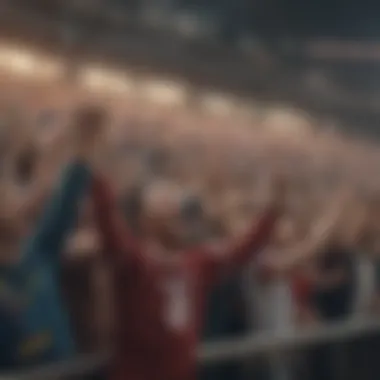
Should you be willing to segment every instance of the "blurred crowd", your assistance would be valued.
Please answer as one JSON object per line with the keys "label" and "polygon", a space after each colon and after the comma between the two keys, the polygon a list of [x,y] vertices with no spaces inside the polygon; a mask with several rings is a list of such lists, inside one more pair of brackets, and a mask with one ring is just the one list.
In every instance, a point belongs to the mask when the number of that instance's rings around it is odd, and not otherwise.
{"label": "blurred crowd", "polygon": [[[380,152],[375,144],[347,137],[299,112],[275,109],[256,116],[240,113],[222,115],[199,108],[162,106],[136,99],[104,98],[97,97],[96,101],[104,106],[111,116],[107,133],[112,150],[102,153],[103,164],[116,185],[121,205],[133,231],[138,235],[141,211],[155,189],[164,188],[176,197],[180,188],[179,214],[182,220],[177,237],[183,247],[199,243],[240,237],[261,211],[267,195],[270,175],[281,172],[287,183],[286,213],[280,222],[270,247],[276,254],[289,249],[305,239],[323,210],[333,208],[341,190],[351,188],[351,200],[325,252],[289,276],[269,277],[253,265],[234,278],[215,289],[209,304],[204,333],[205,341],[241,335],[254,331],[264,331],[279,334],[304,326],[345,319],[355,316],[369,316],[379,308],[380,267],[377,262],[379,248],[380,182],[377,175],[380,164]],[[78,102],[95,99],[79,91],[67,88],[24,87],[11,87],[0,96],[2,145],[9,144],[9,130],[13,130],[12,139],[20,139],[21,148],[12,164],[19,198],[27,196],[40,165],[55,138],[66,125],[69,112]],[[70,309],[78,343],[82,351],[89,352],[107,347],[112,340],[111,295],[109,289],[109,272],[97,253],[99,248],[91,233],[91,222],[85,203],[78,227],[69,244],[62,268],[63,289]],[[321,347],[311,353],[305,362],[295,364],[288,358],[271,357],[265,365],[245,366],[231,364],[207,369],[201,372],[202,379],[236,379],[253,370],[262,379],[293,380],[300,369],[309,369],[311,380],[334,378],[329,347]],[[1,160],[6,173],[9,164],[5,153]]]}

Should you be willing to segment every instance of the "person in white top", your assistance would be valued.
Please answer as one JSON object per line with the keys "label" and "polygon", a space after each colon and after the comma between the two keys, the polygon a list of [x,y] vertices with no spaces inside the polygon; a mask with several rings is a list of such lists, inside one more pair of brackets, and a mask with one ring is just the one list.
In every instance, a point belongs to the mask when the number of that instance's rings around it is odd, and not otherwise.
{"label": "person in white top", "polygon": [[[250,319],[252,328],[271,332],[278,335],[291,333],[295,325],[295,306],[293,299],[291,280],[291,275],[294,269],[317,256],[330,241],[342,219],[342,215],[351,193],[345,189],[339,189],[336,195],[324,210],[321,218],[314,223],[307,237],[296,243],[293,234],[291,225],[283,224],[283,231],[278,235],[279,239],[273,249],[262,253],[261,260],[256,261],[248,275],[248,300]],[[272,356],[270,364],[271,378],[277,380],[287,380],[293,377],[291,363],[285,355]]]}
{"label": "person in white top", "polygon": [[[247,303],[249,319],[249,323],[253,331],[266,332],[278,335],[285,334],[293,330],[295,319],[295,306],[293,300],[291,281],[289,277],[281,275],[277,276],[265,276],[269,273],[263,273],[257,263],[253,263],[247,272],[246,284],[247,296]],[[274,256],[281,255],[284,248],[288,248],[292,243],[294,236],[294,230],[291,221],[288,220],[281,224],[277,234],[276,239],[272,247],[262,253],[262,256]],[[270,356],[269,365],[270,378],[274,380],[292,380],[292,364],[288,356],[278,355]]]}
{"label": "person in white top", "polygon": [[[266,276],[266,273],[262,273],[260,266],[255,261],[247,272],[247,280],[248,284],[247,289],[248,304],[251,305],[251,314],[250,323],[251,327],[257,329],[274,331],[279,334],[291,327],[293,318],[292,298],[289,280],[286,276]],[[283,249],[289,246],[291,242],[293,232],[291,222],[286,222],[282,227],[277,236],[275,244],[270,248],[263,252],[261,256],[274,256],[281,255]]]}

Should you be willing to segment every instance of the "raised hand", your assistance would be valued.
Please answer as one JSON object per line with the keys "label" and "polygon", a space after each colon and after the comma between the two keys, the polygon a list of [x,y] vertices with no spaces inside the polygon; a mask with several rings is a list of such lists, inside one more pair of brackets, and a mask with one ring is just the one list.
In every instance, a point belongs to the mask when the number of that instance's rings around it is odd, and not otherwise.
{"label": "raised hand", "polygon": [[98,151],[100,143],[104,138],[103,134],[107,116],[103,108],[95,106],[84,106],[76,111],[73,117],[72,128],[72,133],[74,153],[75,154],[80,157],[87,160],[92,160]]}

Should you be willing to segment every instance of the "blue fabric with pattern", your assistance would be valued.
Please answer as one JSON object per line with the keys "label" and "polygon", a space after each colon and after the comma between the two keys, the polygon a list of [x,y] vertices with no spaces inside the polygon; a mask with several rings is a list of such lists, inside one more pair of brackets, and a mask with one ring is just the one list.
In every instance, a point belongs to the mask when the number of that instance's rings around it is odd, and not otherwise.
{"label": "blue fabric with pattern", "polygon": [[21,260],[16,265],[0,267],[0,370],[5,370],[41,364],[48,362],[67,358],[75,354],[75,347],[70,328],[67,313],[63,305],[60,293],[59,272],[60,256],[64,243],[76,221],[78,205],[90,182],[90,174],[86,166],[78,162],[74,162],[65,169],[59,185],[55,190],[43,213],[34,233],[25,241],[22,250]]}

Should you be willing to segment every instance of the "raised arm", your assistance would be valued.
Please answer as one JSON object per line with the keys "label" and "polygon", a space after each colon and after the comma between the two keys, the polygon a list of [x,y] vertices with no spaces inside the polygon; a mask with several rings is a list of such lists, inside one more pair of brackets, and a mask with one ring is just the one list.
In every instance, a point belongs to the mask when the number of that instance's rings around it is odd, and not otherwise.
{"label": "raised arm", "polygon": [[326,208],[313,226],[308,237],[303,241],[299,243],[294,247],[289,248],[288,250],[275,258],[269,258],[265,264],[267,266],[276,272],[288,272],[293,270],[299,266],[304,264],[318,256],[331,242],[335,235],[338,227],[342,221],[345,209],[351,198],[351,192],[345,189],[343,190],[339,190],[337,193],[328,204]]}
{"label": "raised arm", "polygon": [[283,183],[276,182],[273,194],[274,199],[270,204],[259,220],[260,221],[250,228],[247,234],[241,241],[229,248],[223,248],[222,250],[204,249],[200,249],[199,259],[211,278],[217,278],[221,275],[232,271],[243,266],[258,254],[261,250],[270,240],[279,216],[282,212],[283,206],[284,188]]}
{"label": "raised arm", "polygon": [[86,190],[90,181],[90,172],[86,164],[79,160],[75,160],[71,163],[64,170],[59,184],[53,192],[53,194],[47,204],[38,223],[32,238],[33,249],[49,254],[54,254],[59,251],[68,235],[76,220],[78,211],[78,205]]}
{"label": "raised arm", "polygon": [[90,184],[91,176],[89,166],[92,160],[97,143],[103,130],[102,121],[93,117],[95,110],[86,108],[79,111],[74,120],[72,140],[70,142],[73,147],[74,151],[72,162],[64,170],[59,183],[52,195],[45,208],[27,247],[31,251],[44,253],[51,256],[55,256],[60,253],[66,239],[77,218],[79,202]]}
{"label": "raised arm", "polygon": [[105,179],[98,176],[93,179],[92,196],[94,207],[96,224],[100,233],[100,237],[104,254],[108,259],[116,264],[121,263],[132,265],[142,263],[143,259],[142,250],[139,242],[132,234],[126,221],[120,210],[112,190],[110,186]]}
{"label": "raised arm", "polygon": [[227,274],[243,266],[253,259],[269,241],[277,221],[279,213],[275,207],[270,207],[262,216],[257,224],[255,223],[241,241],[230,247],[220,249],[206,248],[199,250],[199,259],[210,278],[219,278],[223,275]]}

